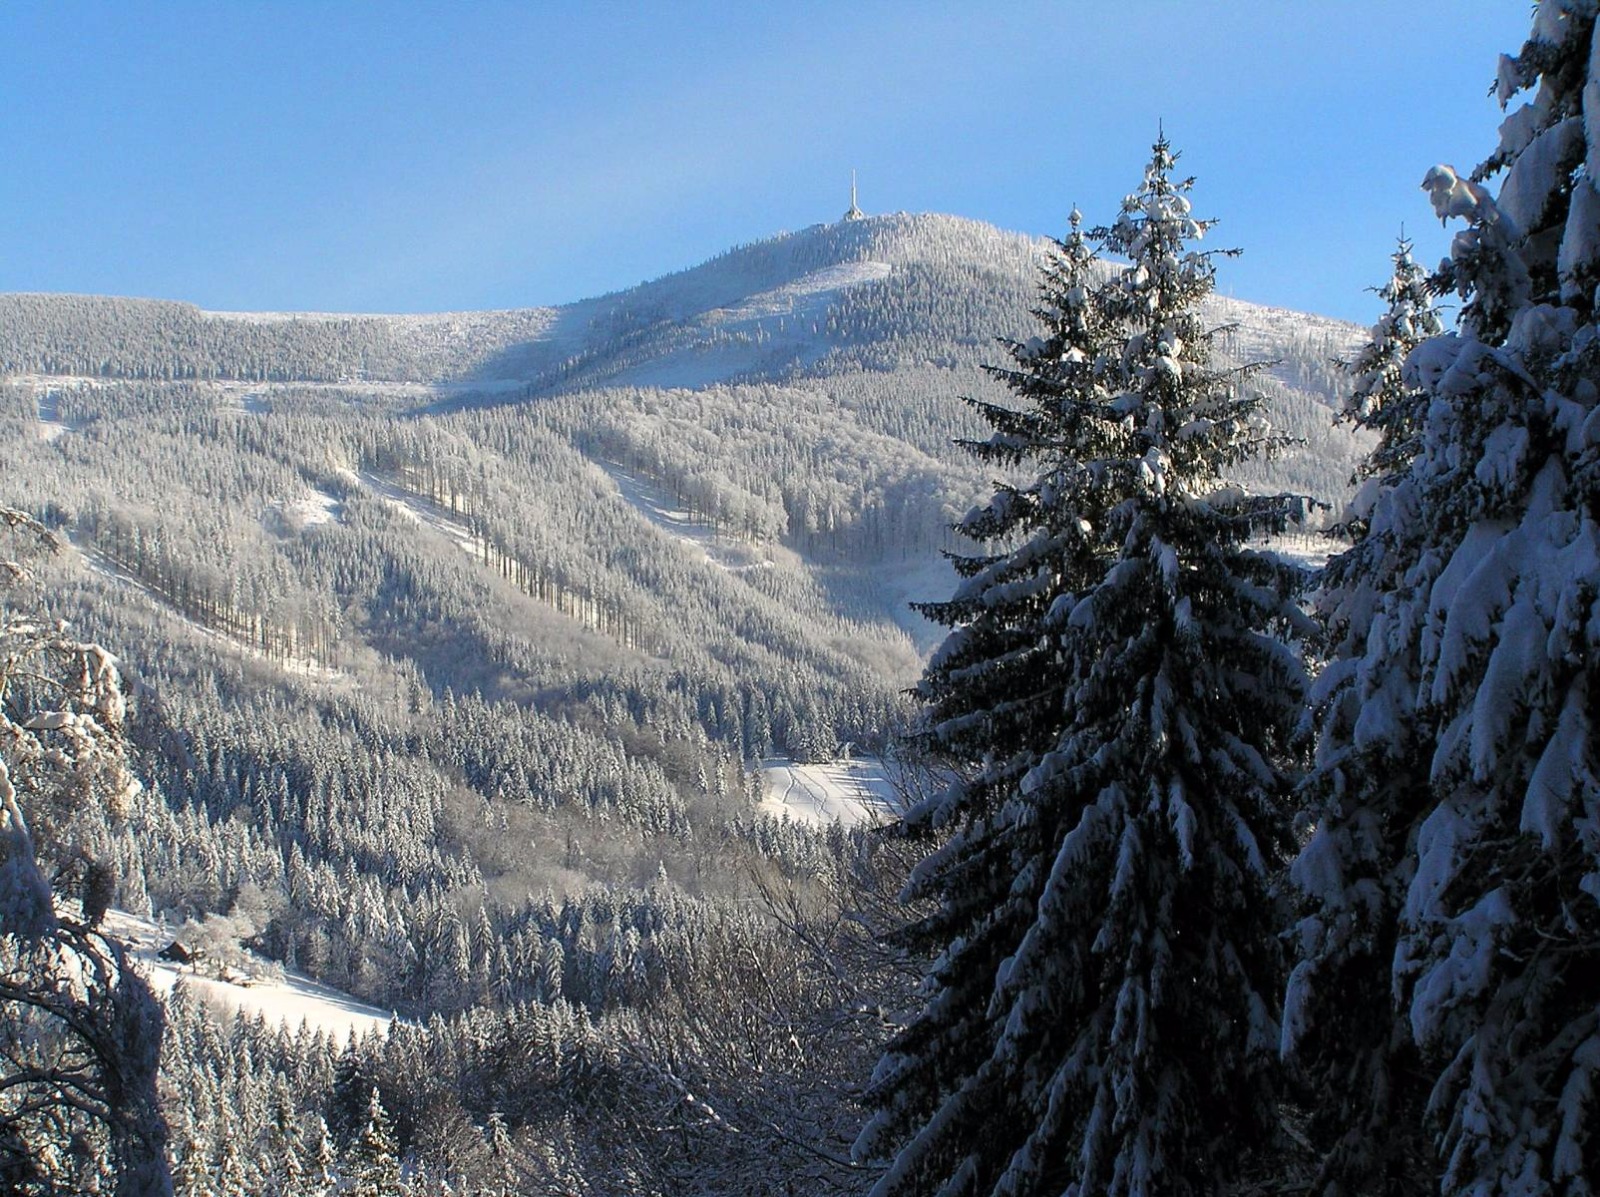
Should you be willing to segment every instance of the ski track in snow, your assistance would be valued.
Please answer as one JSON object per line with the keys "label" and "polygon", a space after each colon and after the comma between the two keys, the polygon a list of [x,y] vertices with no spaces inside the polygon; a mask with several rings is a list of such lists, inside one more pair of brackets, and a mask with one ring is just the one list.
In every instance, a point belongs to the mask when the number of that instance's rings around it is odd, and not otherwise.
{"label": "ski track in snow", "polygon": [[173,936],[152,920],[113,909],[106,915],[105,930],[129,948],[130,953],[156,993],[167,995],[180,979],[188,990],[228,1017],[239,1011],[296,1029],[301,1023],[343,1039],[353,1031],[359,1035],[386,1029],[394,1019],[393,1013],[361,1003],[350,996],[297,973],[285,972],[283,980],[264,979],[243,985],[200,974],[160,959],[157,953],[171,941]]}
{"label": "ski track in snow", "polygon": [[903,802],[896,787],[893,767],[874,757],[863,757],[816,764],[799,764],[780,756],[761,762],[762,797],[756,808],[762,813],[819,826],[839,822],[848,827],[897,819],[903,810]]}

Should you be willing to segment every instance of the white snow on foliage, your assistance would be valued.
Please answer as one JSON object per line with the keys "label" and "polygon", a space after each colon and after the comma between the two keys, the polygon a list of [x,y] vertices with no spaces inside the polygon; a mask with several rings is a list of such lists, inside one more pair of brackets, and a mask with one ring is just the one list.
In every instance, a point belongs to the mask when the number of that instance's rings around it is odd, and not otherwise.
{"label": "white snow on foliage", "polygon": [[1570,175],[1569,161],[1582,156],[1584,137],[1582,118],[1574,116],[1544,129],[1535,136],[1516,158],[1501,188],[1496,203],[1501,214],[1519,231],[1535,227],[1558,189]]}
{"label": "white snow on foliage", "polygon": [[1476,222],[1484,213],[1494,211],[1494,202],[1487,189],[1467,178],[1458,175],[1452,165],[1438,164],[1428,170],[1421,185],[1428,193],[1436,215],[1443,221],[1458,217]]}

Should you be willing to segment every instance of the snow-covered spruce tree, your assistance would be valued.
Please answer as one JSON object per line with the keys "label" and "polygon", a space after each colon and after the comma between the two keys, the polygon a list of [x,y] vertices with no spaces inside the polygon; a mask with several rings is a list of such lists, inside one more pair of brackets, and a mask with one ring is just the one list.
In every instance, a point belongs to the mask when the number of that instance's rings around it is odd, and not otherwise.
{"label": "snow-covered spruce tree", "polygon": [[1380,439],[1363,465],[1362,475],[1385,484],[1394,482],[1416,456],[1427,414],[1427,393],[1407,385],[1403,377],[1404,362],[1417,344],[1444,331],[1435,307],[1426,272],[1411,256],[1412,243],[1401,237],[1392,256],[1393,270],[1389,281],[1377,291],[1387,308],[1372,328],[1368,339],[1347,367],[1352,386],[1342,415],[1357,425],[1377,434]]}
{"label": "snow-covered spruce tree", "polygon": [[77,642],[41,615],[38,595],[26,596],[36,563],[56,542],[35,519],[0,506],[0,1191],[40,1197],[88,1191],[112,1192],[118,1197],[164,1197],[172,1192],[156,1086],[163,1018],[158,1004],[116,940],[98,928],[111,888],[100,865],[75,846],[84,827],[124,813],[137,786],[127,768],[122,728],[124,701],[115,661],[98,645]]}
{"label": "snow-covered spruce tree", "polygon": [[[1311,1131],[1325,1153],[1317,1185],[1326,1193],[1413,1193],[1426,1162],[1418,1116],[1426,1088],[1419,1085],[1406,1022],[1391,999],[1391,971],[1398,913],[1411,872],[1409,848],[1417,812],[1426,804],[1426,762],[1419,763],[1406,727],[1396,728],[1385,753],[1359,757],[1366,779],[1361,787],[1348,784],[1352,730],[1371,691],[1352,684],[1351,661],[1363,654],[1381,593],[1397,584],[1411,547],[1398,544],[1390,496],[1419,453],[1431,396],[1404,378],[1404,363],[1418,344],[1443,332],[1424,274],[1401,239],[1390,280],[1379,292],[1387,307],[1348,369],[1351,385],[1341,417],[1377,434],[1379,440],[1361,469],[1362,483],[1341,522],[1355,542],[1326,566],[1315,602],[1332,662],[1312,687],[1307,730],[1320,736],[1316,767],[1307,778],[1303,798],[1311,833],[1290,874],[1304,901],[1284,1023],[1284,1052],[1310,1093]],[[1389,685],[1403,684],[1397,675],[1368,680]]]}
{"label": "snow-covered spruce tree", "polygon": [[[1600,342],[1594,322],[1600,262],[1600,79],[1595,79],[1595,0],[1543,0],[1521,54],[1501,60],[1501,103],[1531,89],[1534,97],[1503,121],[1498,149],[1470,179],[1436,166],[1424,180],[1440,218],[1466,218],[1436,281],[1465,300],[1459,331],[1426,340],[1409,355],[1404,377],[1429,400],[1419,453],[1373,509],[1365,576],[1344,579],[1356,595],[1339,651],[1318,689],[1317,829],[1295,870],[1320,907],[1302,928],[1305,957],[1290,988],[1285,1040],[1337,1037],[1338,1026],[1320,1025],[1341,1002],[1350,958],[1387,948],[1369,929],[1403,885],[1391,967],[1402,1026],[1421,1054],[1426,1121],[1441,1149],[1438,1186],[1444,1193],[1591,1193],[1600,1169],[1593,1087],[1600,1064],[1600,819],[1600,749],[1589,710],[1599,689],[1600,583]],[[1398,841],[1411,846],[1396,878],[1384,876],[1384,859]],[[1503,173],[1498,198],[1483,184]]]}
{"label": "snow-covered spruce tree", "polygon": [[325,1197],[335,1191],[338,1185],[335,1153],[332,1144],[332,1137],[325,1122],[320,1115],[313,1120],[313,1129],[307,1151],[310,1168],[304,1184],[304,1190],[308,1197]]}
{"label": "snow-covered spruce tree", "polygon": [[1187,248],[1208,226],[1194,218],[1168,142],[1158,141],[1141,187],[1097,240],[1128,265],[1108,270],[1092,255],[1077,221],[1044,273],[1040,339],[1009,347],[1015,365],[993,371],[1020,400],[1018,408],[977,404],[995,433],[971,449],[986,461],[1038,473],[1028,486],[1004,486],[960,528],[993,552],[955,560],[964,581],[951,601],[923,608],[953,630],[921,681],[928,746],[966,778],[908,814],[911,833],[953,826],[953,835],[914,871],[904,897],[937,907],[905,932],[911,942],[943,948],[924,984],[925,1006],[891,1044],[869,1089],[877,1110],[856,1145],[860,1155],[894,1154],[874,1194],[1210,1194],[1274,1136],[1279,952],[1268,876],[1289,845],[1282,753],[1302,695],[1301,663],[1279,634],[1303,622],[1290,600],[1294,577],[1273,557],[1244,547],[1253,531],[1283,525],[1292,501],[1247,496],[1224,472],[1269,442],[1244,370],[1215,369],[1199,306],[1214,284],[1211,257]]}
{"label": "snow-covered spruce tree", "polygon": [[304,1191],[306,1171],[304,1155],[304,1141],[293,1096],[286,1080],[281,1075],[274,1080],[271,1120],[268,1126],[264,1170],[271,1179],[271,1191],[282,1197],[298,1197]]}
{"label": "snow-covered spruce tree", "polygon": [[401,1167],[398,1148],[389,1117],[382,1104],[378,1088],[370,1089],[365,1123],[349,1149],[350,1194],[354,1197],[401,1197]]}

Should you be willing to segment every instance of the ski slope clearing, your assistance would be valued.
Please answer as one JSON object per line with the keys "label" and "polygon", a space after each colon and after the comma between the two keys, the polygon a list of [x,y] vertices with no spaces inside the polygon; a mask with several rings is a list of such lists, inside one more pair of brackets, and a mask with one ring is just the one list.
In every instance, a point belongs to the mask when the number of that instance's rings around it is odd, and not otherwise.
{"label": "ski slope clearing", "polygon": [[943,642],[949,630],[923,616],[911,604],[922,602],[941,602],[951,598],[961,581],[951,562],[940,554],[909,558],[894,555],[875,562],[864,563],[858,567],[862,576],[870,581],[882,598],[885,609],[897,624],[911,639],[920,657],[924,660]]}
{"label": "ski slope clearing", "polygon": [[905,807],[897,784],[898,770],[878,758],[864,757],[817,764],[800,764],[779,756],[761,762],[763,795],[757,809],[762,813],[820,826],[838,822],[848,827],[897,819]]}
{"label": "ski slope clearing", "polygon": [[730,573],[773,565],[772,561],[764,557],[759,547],[723,537],[710,524],[696,519],[670,496],[613,463],[597,460],[596,465],[615,483],[619,497],[635,509],[654,526],[688,547],[698,556]]}
{"label": "ski slope clearing", "polygon": [[370,489],[411,522],[427,526],[442,534],[470,556],[476,552],[471,530],[444,508],[371,472],[363,471],[358,474],[343,470],[345,476]]}
{"label": "ski slope clearing", "polygon": [[354,686],[354,679],[344,672],[313,657],[294,655],[281,656],[271,655],[227,632],[207,625],[185,614],[171,598],[97,549],[80,544],[69,536],[65,539],[88,571],[109,581],[136,591],[197,634],[232,651],[255,660],[267,662],[288,673],[320,681]]}
{"label": "ski slope clearing", "polygon": [[297,1028],[303,1022],[311,1028],[343,1039],[353,1032],[359,1035],[384,1030],[394,1018],[392,1013],[360,1003],[347,995],[295,973],[284,973],[281,980],[264,977],[240,984],[206,976],[160,959],[158,954],[173,937],[153,920],[114,910],[107,913],[104,929],[125,944],[155,993],[167,995],[180,979],[191,994],[199,996],[225,1017],[240,1012]]}
{"label": "ski slope clearing", "polygon": [[[369,490],[415,528],[443,537],[484,570],[508,601],[520,610],[525,618],[519,625],[520,634],[560,636],[571,649],[583,644],[586,652],[602,641],[609,646],[621,644],[614,632],[607,629],[596,603],[586,595],[558,586],[542,595],[518,588],[509,577],[489,568],[486,552],[488,546],[456,512],[370,471],[357,472],[347,468],[337,471],[349,483]],[[593,639],[572,640],[574,623],[585,638],[594,633]],[[613,660],[608,648],[601,659]],[[551,627],[551,615],[559,623]],[[543,627],[543,633],[533,631]]]}
{"label": "ski slope clearing", "polygon": [[782,315],[795,315],[819,312],[841,291],[854,286],[887,278],[893,268],[888,262],[867,260],[844,262],[815,271],[768,291],[758,293],[738,303],[710,313],[718,322],[741,323]]}

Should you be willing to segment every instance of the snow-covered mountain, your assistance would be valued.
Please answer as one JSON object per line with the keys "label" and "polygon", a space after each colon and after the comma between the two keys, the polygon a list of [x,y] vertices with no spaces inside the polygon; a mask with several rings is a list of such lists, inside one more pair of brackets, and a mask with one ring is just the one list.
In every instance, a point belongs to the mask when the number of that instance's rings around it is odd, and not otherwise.
{"label": "snow-covered mountain", "polygon": [[[77,374],[101,377],[180,377],[250,381],[403,382],[463,386],[518,382],[552,387],[611,378],[627,364],[626,382],[675,386],[673,358],[686,354],[702,360],[691,385],[791,372],[845,346],[911,338],[928,343],[947,340],[945,358],[989,358],[994,336],[1020,330],[1048,242],[953,216],[902,213],[809,228],[738,247],[697,266],[615,293],[557,307],[419,315],[207,312],[190,304],[93,296],[14,294],[0,296],[0,368],[8,373]],[[1358,331],[1339,321],[1218,298],[1218,323],[1238,324],[1240,352],[1288,358],[1345,348]]]}
{"label": "snow-covered mountain", "polygon": [[[737,871],[710,881],[708,855],[747,849],[796,869],[815,866],[815,836],[761,796],[788,761],[827,761],[847,742],[863,755],[884,750],[907,711],[904,695],[938,636],[907,604],[949,595],[948,525],[993,485],[951,439],[980,431],[961,395],[1000,396],[979,366],[1002,355],[996,337],[1026,337],[1044,242],[950,216],[896,215],[823,225],[740,247],[678,274],[563,307],[432,316],[209,313],[181,303],[79,296],[0,295],[0,501],[41,513],[68,544],[50,600],[57,614],[114,648],[140,688],[147,798],[134,828],[118,832],[127,908],[225,909],[243,881],[292,896],[257,945],[384,1009],[451,1008],[477,982],[371,960],[466,902],[514,924],[529,892],[644,883],[659,872],[697,892],[737,886]],[[1333,496],[1347,481],[1359,447],[1330,421],[1336,357],[1348,354],[1357,331],[1337,322],[1217,299],[1226,353],[1274,362],[1262,382],[1277,418],[1307,444],[1246,480]],[[349,916],[351,900],[389,911],[403,931]]]}
{"label": "snow-covered mountain", "polygon": [[[261,406],[276,392],[324,390],[390,410],[434,410],[611,388],[693,389],[766,383],[826,391],[826,379],[885,384],[898,373],[918,402],[933,389],[953,395],[983,392],[988,384],[976,367],[1001,356],[996,337],[1028,335],[1037,271],[1049,242],[951,216],[894,214],[808,228],[731,250],[703,264],[626,290],[558,307],[413,316],[209,312],[181,303],[66,295],[0,295],[0,373],[26,378],[44,394],[72,379],[194,382],[234,403]],[[1360,330],[1339,321],[1217,297],[1212,306],[1226,352],[1237,360],[1268,360],[1278,423],[1307,441],[1305,450],[1256,479],[1330,497],[1346,485],[1357,449],[1350,437],[1330,431],[1329,396],[1341,383],[1332,361],[1350,354]],[[943,456],[950,433],[965,430],[959,405],[946,404],[917,447]]]}
{"label": "snow-covered mountain", "polygon": [[[749,1014],[734,973],[805,996],[814,976],[779,921],[755,913],[781,888],[802,905],[823,899],[858,863],[845,824],[895,811],[894,785],[924,780],[893,759],[911,685],[939,634],[907,605],[950,595],[949,526],[994,484],[951,440],[983,431],[961,396],[1005,397],[980,367],[1003,356],[996,337],[1027,337],[1043,242],[952,217],[892,215],[812,228],[732,250],[682,273],[563,307],[427,316],[209,313],[185,304],[82,296],[0,295],[0,502],[33,511],[63,535],[43,593],[50,614],[115,651],[133,690],[129,734],[143,788],[129,821],[81,829],[116,876],[115,905],[133,915],[228,928],[294,979],[279,987],[217,991],[228,1008],[266,1016],[255,1037],[291,1007],[329,1029],[402,1019],[364,1049],[362,1068],[397,1052],[386,1099],[412,1101],[408,1042],[423,1036],[459,1064],[496,1037],[544,1036],[551,1057],[483,1049],[486,1069],[515,1061],[514,1075],[489,1085],[462,1063],[462,1093],[499,1093],[535,1122],[528,1094],[549,1091],[563,1112],[586,1094],[636,1093],[668,1073],[572,1079],[562,1069],[574,1043],[597,1058],[652,1037],[690,1059]],[[1357,331],[1333,321],[1218,299],[1225,353],[1274,363],[1260,380],[1275,418],[1306,443],[1245,481],[1333,497],[1347,484],[1359,446],[1332,422],[1331,399]],[[761,1079],[734,1086],[838,1115],[827,1081],[870,1059],[878,1032],[864,1023],[829,1068],[752,1022]],[[213,1050],[202,1003],[172,1002],[173,1035],[242,1093],[270,1083]],[[335,1046],[311,1034],[268,1051],[329,1068]]]}

